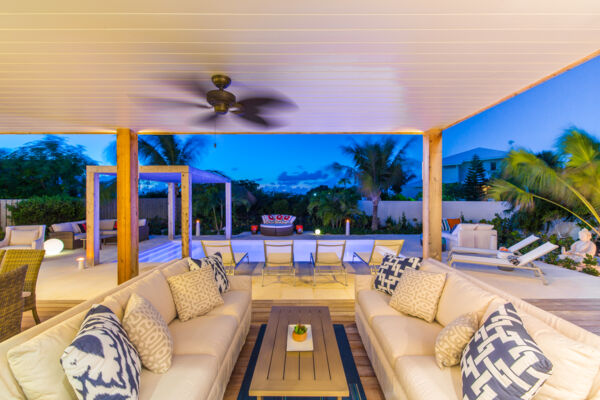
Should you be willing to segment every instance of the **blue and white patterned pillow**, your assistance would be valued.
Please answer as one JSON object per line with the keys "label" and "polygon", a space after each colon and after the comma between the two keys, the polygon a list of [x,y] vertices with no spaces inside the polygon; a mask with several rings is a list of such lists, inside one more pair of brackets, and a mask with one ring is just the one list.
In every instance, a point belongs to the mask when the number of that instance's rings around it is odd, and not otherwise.
{"label": "blue and white patterned pillow", "polygon": [[551,374],[553,366],[550,360],[545,356],[526,330],[512,303],[506,303],[493,312],[475,334],[463,351],[461,362],[461,368],[463,388],[463,400],[484,399],[532,399]]}
{"label": "blue and white patterned pillow", "polygon": [[448,220],[444,218],[443,220],[442,218],[442,231],[446,232],[451,230],[450,227]]}
{"label": "blue and white patterned pillow", "polygon": [[221,254],[218,252],[210,256],[199,259],[190,259],[191,262],[189,264],[190,270],[199,269],[203,267],[209,267],[213,269],[214,274],[214,278],[220,293],[224,293],[228,291],[230,287],[225,268],[223,264],[222,258]]}
{"label": "blue and white patterned pillow", "polygon": [[102,305],[94,305],[87,314],[76,337],[71,344],[65,349],[60,361],[67,377],[79,400],[101,399],[122,400],[138,398],[141,363],[138,353],[130,341],[117,316],[108,308]]}
{"label": "blue and white patterned pillow", "polygon": [[419,269],[421,264],[422,258],[416,257],[405,258],[405,257],[386,254],[383,258],[374,280],[374,288],[387,294],[392,295],[402,275],[403,271],[407,268]]}

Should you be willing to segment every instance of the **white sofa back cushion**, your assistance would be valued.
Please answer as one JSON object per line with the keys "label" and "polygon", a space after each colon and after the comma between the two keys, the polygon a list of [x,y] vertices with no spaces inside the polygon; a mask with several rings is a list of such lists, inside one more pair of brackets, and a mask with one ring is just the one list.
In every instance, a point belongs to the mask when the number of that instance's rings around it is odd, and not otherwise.
{"label": "white sofa back cushion", "polygon": [[39,232],[36,230],[18,230],[13,229],[10,233],[10,237],[9,244],[11,246],[23,246],[27,245],[30,246],[33,242],[39,238]]}
{"label": "white sofa back cushion", "polygon": [[125,309],[131,293],[135,292],[149,301],[157,310],[168,325],[176,316],[176,311],[170,288],[163,274],[159,271],[153,271],[152,273],[128,287],[113,294],[112,297],[117,300],[121,307],[120,312],[116,312],[109,306],[114,313],[121,319]]}
{"label": "white sofa back cushion", "polygon": [[99,228],[100,230],[109,231],[113,230],[115,221],[114,219],[108,219],[106,220],[100,220],[99,224]]}
{"label": "white sofa back cushion", "polygon": [[51,228],[52,232],[79,232],[79,229],[75,230],[73,226],[77,223],[75,222],[67,222],[63,223],[59,223],[51,225]]}
{"label": "white sofa back cushion", "polygon": [[61,366],[60,359],[65,349],[74,339],[87,312],[83,311],[58,325],[54,326],[35,337],[9,350],[7,356],[11,370],[25,394],[29,400],[46,399],[76,399],[76,395]]}
{"label": "white sofa back cushion", "polygon": [[441,325],[445,326],[460,316],[472,312],[477,312],[479,321],[487,307],[496,296],[495,296],[479,287],[455,274],[449,274],[441,296],[436,315],[436,319]]}

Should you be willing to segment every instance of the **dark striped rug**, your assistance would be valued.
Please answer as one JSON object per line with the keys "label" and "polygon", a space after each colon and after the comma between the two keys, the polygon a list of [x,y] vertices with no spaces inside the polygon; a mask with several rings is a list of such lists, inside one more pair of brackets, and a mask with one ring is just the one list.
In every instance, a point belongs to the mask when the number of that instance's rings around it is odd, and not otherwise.
{"label": "dark striped rug", "polygon": [[[352,354],[351,350],[343,325],[339,324],[334,324],[333,326],[341,357],[349,389],[350,396],[342,399],[349,400],[366,400],[366,398]],[[256,342],[251,355],[238,397],[238,400],[252,400],[257,398],[248,394],[250,385],[254,371],[260,348],[266,328],[266,324],[262,324],[259,331]],[[332,397],[290,397],[290,400],[336,399]],[[265,400],[274,400],[287,399],[283,397],[264,397]]]}

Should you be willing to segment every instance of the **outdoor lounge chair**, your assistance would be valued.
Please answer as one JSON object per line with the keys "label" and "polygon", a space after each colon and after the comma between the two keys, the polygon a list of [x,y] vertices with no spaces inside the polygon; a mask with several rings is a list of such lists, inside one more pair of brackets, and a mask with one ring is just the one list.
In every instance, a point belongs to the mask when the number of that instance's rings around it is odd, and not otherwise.
{"label": "outdoor lounge chair", "polygon": [[220,252],[223,261],[223,265],[225,266],[227,274],[234,275],[235,273],[235,269],[242,263],[245,258],[249,263],[248,252],[238,253],[234,253],[230,240],[209,241],[201,240],[203,251],[205,256],[209,256]]}
{"label": "outdoor lounge chair", "polygon": [[386,254],[391,254],[395,256],[399,255],[404,243],[404,240],[374,240],[371,252],[353,252],[353,261],[357,258],[368,265],[370,267],[371,273],[375,273],[382,262],[383,258]]}
{"label": "outdoor lounge chair", "polygon": [[548,242],[531,251],[523,255],[517,257],[518,262],[515,266],[509,259],[493,257],[478,256],[459,254],[454,254],[449,258],[448,265],[452,267],[457,263],[462,263],[489,266],[494,266],[506,271],[517,269],[529,270],[533,271],[536,277],[540,277],[546,286],[548,283],[540,268],[533,264],[534,261],[558,248],[558,246]]}
{"label": "outdoor lounge chair", "polygon": [[[478,255],[493,256],[497,256],[499,250],[467,247],[454,246],[449,252],[449,258],[455,253],[474,254]],[[526,238],[520,241],[512,246],[508,247],[508,252],[512,253],[516,255],[521,255],[519,251],[529,245],[540,239],[536,235],[531,235]]]}
{"label": "outdoor lounge chair", "polygon": [[5,232],[5,237],[0,243],[0,248],[7,250],[8,249],[35,249],[39,250],[43,249],[43,243],[44,245],[46,225],[21,225],[19,226],[7,226]]}
{"label": "outdoor lounge chair", "polygon": [[293,285],[295,285],[295,280],[294,247],[294,240],[264,240],[264,246],[265,262],[262,271],[262,286],[264,286],[264,279],[265,275],[280,276],[291,275],[293,279]]}
{"label": "outdoor lounge chair", "polygon": [[20,267],[8,272],[0,274],[0,342],[1,342],[21,332],[21,327],[23,310],[24,298],[23,290],[28,266],[24,265]]}
{"label": "outdoor lounge chair", "polygon": [[315,253],[310,252],[310,258],[313,268],[313,286],[316,286],[316,275],[331,275],[335,277],[336,274],[343,273],[345,280],[344,286],[348,285],[347,272],[343,260],[345,251],[346,241],[344,240],[326,240],[328,241],[317,240]]}
{"label": "outdoor lounge chair", "polygon": [[24,265],[28,265],[24,288],[24,292],[29,292],[28,296],[24,297],[24,304],[23,311],[31,310],[36,323],[39,324],[40,320],[37,312],[36,299],[36,288],[39,271],[43,258],[45,254],[45,250],[21,249],[0,250],[0,274],[6,273],[14,270]]}

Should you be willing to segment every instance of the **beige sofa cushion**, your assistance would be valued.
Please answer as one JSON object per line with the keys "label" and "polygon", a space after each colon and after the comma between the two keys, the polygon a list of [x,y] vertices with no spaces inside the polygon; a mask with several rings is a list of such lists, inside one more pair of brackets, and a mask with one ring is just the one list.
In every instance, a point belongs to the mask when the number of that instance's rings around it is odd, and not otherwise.
{"label": "beige sofa cushion", "polygon": [[156,374],[146,369],[142,369],[140,380],[140,400],[160,400],[167,399],[188,400],[208,399],[210,390],[217,378],[218,366],[217,360],[212,356],[205,354],[188,354],[186,355],[174,355],[171,368],[164,374]]}
{"label": "beige sofa cushion", "polygon": [[108,219],[106,220],[100,220],[99,223],[99,229],[102,231],[113,231],[114,224],[115,220],[113,219]]}
{"label": "beige sofa cushion", "polygon": [[376,290],[363,290],[357,293],[357,301],[369,324],[371,324],[374,317],[383,315],[394,316],[399,316],[402,314],[390,307],[389,303],[391,296],[385,294]]}
{"label": "beige sofa cushion", "polygon": [[397,359],[394,365],[394,371],[409,400],[457,400],[462,399],[462,390],[461,371],[459,366],[441,369],[437,367],[436,363],[433,356],[404,356]]}
{"label": "beige sofa cushion", "polygon": [[87,311],[79,313],[58,325],[52,327],[29,340],[9,350],[7,356],[11,371],[29,400],[39,399],[50,400],[73,399],[77,398],[60,364],[60,359],[66,347],[70,345],[77,334]]}
{"label": "beige sofa cushion", "polygon": [[124,314],[124,309],[121,305],[117,298],[115,296],[111,295],[112,296],[107,296],[100,304],[105,306],[111,310],[116,315],[118,319],[122,322]]}
{"label": "beige sofa cushion", "polygon": [[437,365],[441,368],[454,366],[459,364],[463,350],[469,342],[474,334],[479,328],[479,318],[476,312],[472,312],[460,316],[445,326],[443,330],[439,333],[435,343],[435,357]]}
{"label": "beige sofa cushion", "polygon": [[248,291],[229,291],[222,294],[224,304],[216,307],[206,315],[227,315],[235,317],[238,324],[240,324],[246,312],[249,308],[251,301],[251,293]]}
{"label": "beige sofa cushion", "polygon": [[111,309],[121,319],[131,293],[135,292],[149,301],[157,310],[168,325],[176,316],[176,310],[170,288],[164,275],[159,271],[154,271],[135,283],[115,293],[111,296],[120,304],[122,310],[118,313]]}
{"label": "beige sofa cushion", "polygon": [[445,326],[460,316],[470,312],[477,312],[480,319],[488,305],[496,296],[486,291],[463,278],[455,274],[448,274],[445,286],[442,292],[436,315],[436,319],[441,325]]}
{"label": "beige sofa cushion", "polygon": [[169,326],[170,331],[174,342],[174,354],[178,355],[185,354],[207,354],[215,356],[220,366],[233,340],[238,324],[234,316],[223,315],[206,315],[183,322],[178,319],[174,320]]}
{"label": "beige sofa cushion", "polygon": [[197,270],[192,271],[170,277],[168,281],[176,308],[178,318],[183,322],[199,316],[205,315],[215,307],[224,303],[218,288],[214,279],[214,274],[212,268],[202,268]]}
{"label": "beige sofa cushion", "polygon": [[122,324],[131,342],[139,354],[140,359],[144,367],[156,373],[164,373],[170,368],[173,351],[173,341],[171,337],[169,329],[161,316],[151,303],[134,292],[130,297],[123,319]]}
{"label": "beige sofa cushion", "polygon": [[575,341],[561,334],[543,322],[519,310],[520,315],[526,329],[545,355],[553,364],[552,374],[541,388],[535,397],[536,400],[552,400],[556,399],[567,400],[583,400],[587,398],[592,386],[594,379],[600,368],[600,350],[580,342]]}
{"label": "beige sofa cushion", "polygon": [[378,316],[374,317],[371,325],[377,339],[388,358],[389,364],[394,365],[396,358],[407,355],[434,355],[434,348],[436,339],[439,333],[444,328],[436,322],[430,323],[418,318],[405,315],[397,316]]}
{"label": "beige sofa cushion", "polygon": [[31,245],[34,241],[38,239],[40,233],[36,230],[11,230],[10,234],[9,243],[10,246],[20,246]]}
{"label": "beige sofa cushion", "polygon": [[189,271],[189,265],[185,258],[180,260],[178,260],[166,267],[161,269],[162,274],[168,279],[170,277],[175,275],[179,275]]}
{"label": "beige sofa cushion", "polygon": [[400,312],[421,318],[428,322],[432,322],[435,317],[440,296],[443,289],[446,278],[446,273],[434,273],[407,268],[402,275],[390,300],[390,306]]}

